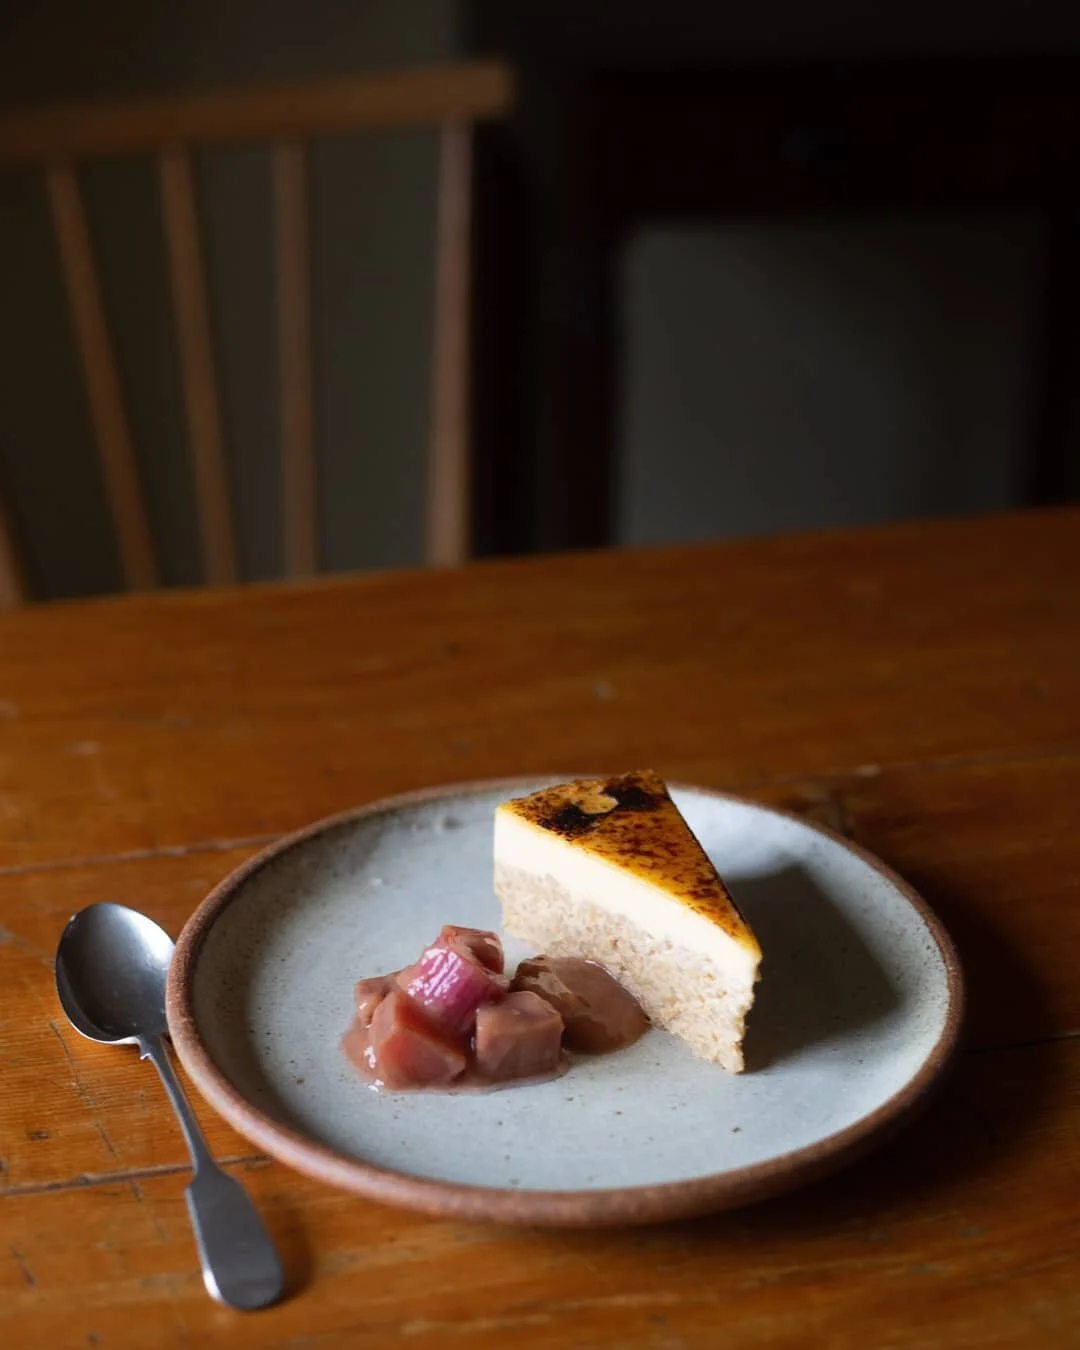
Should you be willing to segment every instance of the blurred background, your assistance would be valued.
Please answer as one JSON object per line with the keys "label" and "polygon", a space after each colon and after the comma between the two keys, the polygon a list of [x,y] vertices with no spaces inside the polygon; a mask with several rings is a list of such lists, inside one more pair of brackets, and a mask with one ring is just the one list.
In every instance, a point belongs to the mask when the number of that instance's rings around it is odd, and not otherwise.
{"label": "blurred background", "polygon": [[[498,55],[515,72],[514,104],[475,135],[469,352],[473,556],[769,533],[1051,503],[1080,495],[1080,8],[1055,4],[759,0],[753,7],[647,0],[376,0],[75,4],[7,7],[0,21],[0,110],[375,73]],[[435,271],[437,134],[427,126],[322,136],[311,143],[308,178],[319,567],[329,570],[424,564]],[[124,584],[41,171],[0,164],[0,500],[31,599],[110,592]],[[270,579],[284,572],[271,166],[269,149],[244,143],[197,151],[194,161],[226,461],[242,579]],[[79,165],[79,178],[163,583],[200,584],[204,569],[154,157],[131,153]]]}

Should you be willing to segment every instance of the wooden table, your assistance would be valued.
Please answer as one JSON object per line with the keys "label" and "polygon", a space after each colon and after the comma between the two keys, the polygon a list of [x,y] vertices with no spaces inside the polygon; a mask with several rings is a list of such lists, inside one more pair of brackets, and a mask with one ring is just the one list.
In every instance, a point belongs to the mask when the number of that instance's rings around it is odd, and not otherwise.
{"label": "wooden table", "polygon": [[[376,1346],[401,1338],[408,1346],[827,1347],[1066,1346],[1080,1341],[1080,512],[1061,512],[727,545],[478,565],[473,569],[43,607],[4,616],[0,631],[0,1346]],[[253,1191],[285,1253],[294,1294],[278,1309],[244,1317],[215,1306],[202,1291],[183,1202],[185,1148],[153,1075],[133,1054],[83,1043],[63,1022],[51,985],[51,955],[64,920],[81,905],[108,897],[144,908],[175,933],[209,887],[261,843],[326,812],[413,786],[489,775],[640,766],[808,811],[849,832],[919,886],[956,936],[972,993],[966,1047],[947,1090],[918,1123],[868,1161],[798,1194],[715,1219],[635,1231],[553,1233],[434,1221],[336,1194],[271,1163],[203,1109],[212,1145]]]}

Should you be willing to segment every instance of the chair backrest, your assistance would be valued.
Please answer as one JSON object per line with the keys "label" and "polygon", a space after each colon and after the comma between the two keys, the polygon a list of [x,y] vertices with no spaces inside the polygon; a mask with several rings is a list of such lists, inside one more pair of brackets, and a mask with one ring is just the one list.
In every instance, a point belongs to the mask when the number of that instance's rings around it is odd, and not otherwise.
{"label": "chair backrest", "polygon": [[[0,116],[0,167],[38,165],[44,177],[88,400],[126,584],[131,589],[154,589],[158,572],[122,385],[76,170],[77,161],[148,152],[156,155],[206,582],[217,585],[237,580],[237,561],[192,156],[199,147],[248,141],[271,142],[273,161],[282,473],[287,573],[298,577],[316,568],[317,536],[306,155],[305,143],[316,135],[425,124],[439,128],[440,144],[436,245],[432,409],[428,459],[426,550],[431,565],[450,565],[466,559],[470,529],[469,436],[469,328],[472,126],[507,112],[514,92],[511,72],[497,60],[288,86],[171,96],[135,102],[58,107]],[[0,607],[18,602],[25,594],[11,536],[0,510]]]}

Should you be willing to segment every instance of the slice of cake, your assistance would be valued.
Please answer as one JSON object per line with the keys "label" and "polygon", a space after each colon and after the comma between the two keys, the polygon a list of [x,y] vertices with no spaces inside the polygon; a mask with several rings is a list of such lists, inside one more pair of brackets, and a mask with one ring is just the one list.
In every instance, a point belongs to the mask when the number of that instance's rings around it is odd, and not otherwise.
{"label": "slice of cake", "polygon": [[762,954],[758,942],[714,867],[655,772],[636,772],[604,780],[579,780],[501,804],[495,816],[495,888],[501,902],[505,931],[547,954],[580,956],[604,964],[638,1000],[652,1020],[685,1040],[694,1053],[735,1073],[743,1069],[742,1040]]}

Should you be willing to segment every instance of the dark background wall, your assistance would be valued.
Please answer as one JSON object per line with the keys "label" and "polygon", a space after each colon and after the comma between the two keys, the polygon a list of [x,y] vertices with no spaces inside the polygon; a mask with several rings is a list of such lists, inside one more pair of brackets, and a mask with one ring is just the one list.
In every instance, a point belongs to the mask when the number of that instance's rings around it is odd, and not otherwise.
{"label": "dark background wall", "polygon": [[[897,209],[851,218],[648,220],[616,258],[618,366],[614,389],[614,538],[628,542],[788,529],[1005,506],[1026,500],[1024,447],[1033,414],[1032,371],[1038,364],[1048,224],[1037,211],[914,214]],[[66,1],[48,8],[10,7],[0,22],[0,105],[7,107],[411,65],[477,52],[502,52],[521,70],[522,105],[499,154],[516,156],[517,211],[536,224],[559,209],[557,121],[573,104],[559,99],[586,70],[688,65],[733,69],[764,61],[1077,50],[1080,9],[1047,4],[802,4],[542,3],[538,0],[400,0],[157,5],[120,2],[88,9]],[[313,202],[318,432],[324,565],[339,569],[420,562],[423,459],[427,432],[435,158],[433,137],[410,133],[324,141],[314,149]],[[38,595],[108,590],[119,580],[42,189],[28,174],[0,174],[0,483]],[[270,577],[281,567],[268,158],[257,150],[201,154],[198,165],[227,433],[245,576]],[[167,580],[198,582],[196,535],[154,171],[149,160],[98,165],[82,175]],[[509,520],[501,537],[522,546],[559,544],[559,529],[545,527],[543,501],[573,488],[531,481],[544,408],[517,399],[511,471],[536,521]],[[540,305],[574,306],[574,283],[558,276],[558,258],[531,257],[521,291],[523,316]],[[505,395],[499,365],[478,403]],[[513,347],[512,312],[495,339]],[[536,354],[522,338],[518,376]]]}

